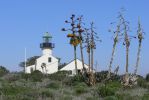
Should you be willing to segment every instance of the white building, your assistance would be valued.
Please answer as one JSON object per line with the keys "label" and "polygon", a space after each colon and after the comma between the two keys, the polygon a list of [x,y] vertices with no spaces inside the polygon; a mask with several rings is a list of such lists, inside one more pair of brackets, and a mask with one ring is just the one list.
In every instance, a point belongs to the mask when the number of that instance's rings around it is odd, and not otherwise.
{"label": "white building", "polygon": [[[72,61],[65,66],[61,69],[59,70],[62,71],[70,71],[72,75],[76,75],[75,65],[75,61],[74,60]],[[83,70],[82,61],[81,62],[78,58],[76,61],[77,61],[77,68],[78,72],[82,71]],[[84,63],[84,67],[88,70],[89,70],[89,66],[85,64]]]}
{"label": "white building", "polygon": [[54,48],[54,44],[52,43],[51,42],[52,37],[51,37],[48,33],[47,31],[43,37],[43,43],[40,44],[40,48],[42,49],[42,56],[37,59],[36,58],[36,62],[35,65],[27,66],[25,68],[25,73],[30,73],[35,70],[38,70],[42,72],[43,73],[51,74],[58,71],[58,59],[52,55],[52,49]]}

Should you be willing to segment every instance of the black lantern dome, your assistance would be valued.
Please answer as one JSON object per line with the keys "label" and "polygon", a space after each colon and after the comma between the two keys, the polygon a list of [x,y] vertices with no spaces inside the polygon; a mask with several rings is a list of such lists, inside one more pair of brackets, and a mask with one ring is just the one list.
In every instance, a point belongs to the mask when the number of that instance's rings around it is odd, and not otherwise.
{"label": "black lantern dome", "polygon": [[44,49],[47,48],[51,49],[55,47],[54,43],[51,42],[52,38],[51,34],[50,36],[48,32],[46,32],[43,37],[43,43],[40,44],[40,48]]}

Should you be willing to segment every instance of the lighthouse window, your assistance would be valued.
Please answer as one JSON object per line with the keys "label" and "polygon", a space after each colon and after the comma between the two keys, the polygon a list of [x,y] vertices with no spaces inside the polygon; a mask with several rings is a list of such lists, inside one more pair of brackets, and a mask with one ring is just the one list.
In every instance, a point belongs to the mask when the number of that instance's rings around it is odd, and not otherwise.
{"label": "lighthouse window", "polygon": [[51,62],[52,60],[50,56],[48,59],[48,62]]}

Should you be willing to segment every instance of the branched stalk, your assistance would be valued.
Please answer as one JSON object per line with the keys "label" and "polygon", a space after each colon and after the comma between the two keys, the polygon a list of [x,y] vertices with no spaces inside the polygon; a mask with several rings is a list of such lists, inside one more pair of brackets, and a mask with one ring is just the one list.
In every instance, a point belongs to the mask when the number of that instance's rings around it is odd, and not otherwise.
{"label": "branched stalk", "polygon": [[138,74],[137,73],[140,60],[140,55],[142,43],[143,36],[141,26],[140,21],[138,21],[138,32],[137,30],[138,34],[138,40],[139,44],[138,47],[137,58],[135,68],[134,75]]}

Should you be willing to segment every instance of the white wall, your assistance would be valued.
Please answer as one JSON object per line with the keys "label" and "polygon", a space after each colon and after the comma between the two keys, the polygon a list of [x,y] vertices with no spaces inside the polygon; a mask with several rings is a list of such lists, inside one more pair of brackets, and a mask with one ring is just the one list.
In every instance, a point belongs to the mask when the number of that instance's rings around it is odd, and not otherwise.
{"label": "white wall", "polygon": [[[46,73],[50,74],[54,73],[58,71],[58,59],[57,59],[51,55],[44,55],[40,57],[36,60],[36,70],[38,70],[42,72],[42,73]],[[30,70],[32,67],[35,71],[35,65],[31,65],[33,66],[27,66],[26,69],[26,73],[31,73]],[[41,66],[43,62],[44,63],[46,64],[46,69],[44,68],[43,70]],[[51,57],[51,62],[48,62],[48,58]]]}
{"label": "white wall", "polygon": [[[54,57],[50,55],[51,56],[45,55],[41,56],[41,57],[37,59],[37,65],[36,66],[37,70],[38,70],[44,73],[47,72],[45,70],[43,71],[41,67],[42,63],[45,63],[47,67],[46,67],[48,75],[49,74],[59,71],[58,70],[58,59],[57,59]],[[48,58],[51,57],[51,62],[48,62]]]}
{"label": "white wall", "polygon": [[52,50],[47,48],[48,49],[44,48],[42,51],[43,55],[52,55]]}
{"label": "white wall", "polygon": [[[72,71],[72,74],[75,75],[76,74],[75,67],[75,61],[74,60],[71,62],[61,69],[60,68],[61,72],[63,70],[68,71]],[[82,62],[81,61],[77,59],[77,68],[78,70],[82,70],[83,69]],[[85,68],[88,69],[89,67],[89,66],[85,64]]]}
{"label": "white wall", "polygon": [[32,66],[27,66],[25,70],[25,73],[31,73],[31,67],[34,71],[35,69],[35,65],[30,65]]}

